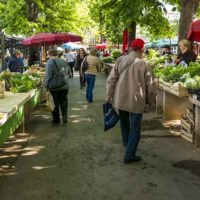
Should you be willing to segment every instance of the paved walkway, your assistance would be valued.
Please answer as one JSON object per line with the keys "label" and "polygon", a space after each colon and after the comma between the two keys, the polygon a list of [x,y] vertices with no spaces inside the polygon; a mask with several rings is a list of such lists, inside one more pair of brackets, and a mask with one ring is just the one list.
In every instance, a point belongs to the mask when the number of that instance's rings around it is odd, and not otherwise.
{"label": "paved walkway", "polygon": [[[34,112],[31,121],[32,133],[26,146],[22,149],[18,146],[16,142],[14,147],[10,147],[7,153],[11,158],[17,151],[21,154],[3,176],[0,170],[0,199],[3,200],[134,200],[200,200],[200,150],[182,139],[171,135],[168,130],[162,126],[160,117],[149,111],[144,114],[142,133],[142,138],[140,143],[138,152],[143,158],[142,162],[130,165],[126,165],[122,162],[125,148],[121,145],[120,131],[118,125],[113,129],[105,133],[103,131],[102,104],[105,98],[105,74],[98,75],[96,84],[93,104],[85,104],[85,91],[79,89],[79,81],[78,77],[69,80],[71,84],[69,95],[69,123],[66,125],[54,126],[50,124],[51,118],[50,113],[40,110]],[[5,158],[2,150],[0,160]]]}

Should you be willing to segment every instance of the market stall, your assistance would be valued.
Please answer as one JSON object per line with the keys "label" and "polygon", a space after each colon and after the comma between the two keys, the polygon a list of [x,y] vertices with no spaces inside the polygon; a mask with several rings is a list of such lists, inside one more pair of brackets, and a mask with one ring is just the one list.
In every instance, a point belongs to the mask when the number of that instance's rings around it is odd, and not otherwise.
{"label": "market stall", "polygon": [[38,33],[34,35],[25,39],[22,41],[22,45],[27,46],[40,46],[42,54],[41,53],[41,58],[42,64],[46,59],[46,46],[51,45],[59,45],[65,42],[77,42],[82,41],[82,37],[71,33]]}
{"label": "market stall", "polygon": [[[0,92],[1,92],[0,105],[0,145],[4,143],[8,138],[11,134],[12,135],[15,131],[20,129],[20,132],[24,132],[29,130],[29,123],[30,113],[33,109],[40,101],[42,93],[43,73],[38,70],[36,73],[37,68],[29,68],[25,74],[17,73],[12,73],[6,70],[0,74],[0,85],[2,86]],[[8,91],[4,91],[4,87],[6,90]],[[42,76],[39,74],[42,73]]]}
{"label": "market stall", "polygon": [[186,89],[180,85],[173,85],[172,83],[164,81],[161,78],[158,84],[159,88],[158,89],[158,93],[156,101],[156,110],[158,114],[162,114],[163,116],[163,120],[180,120],[183,113],[187,107],[191,107],[191,103],[189,103],[188,98],[189,95]]}
{"label": "market stall", "polygon": [[195,118],[194,113],[193,105],[191,101],[189,101],[189,97],[194,94],[198,94],[200,89],[200,64],[198,63],[190,62],[189,66],[185,67],[181,65],[176,65],[176,67],[172,66],[165,66],[162,64],[158,64],[154,69],[154,74],[158,77],[158,87],[159,85],[157,100],[156,105],[156,109],[158,114],[163,114],[163,120],[179,120],[181,127],[181,137],[182,137],[192,143],[194,143],[196,139],[196,134],[194,130],[196,130],[194,127],[196,122],[197,122]]}
{"label": "market stall", "polygon": [[21,133],[29,130],[29,123],[30,113],[33,108],[39,103],[41,93],[40,89],[35,89],[25,93],[19,93],[5,92],[4,97],[3,99],[0,99],[0,145],[4,143],[8,138],[11,135],[18,129],[20,128]]}
{"label": "market stall", "polygon": [[200,101],[195,98],[196,97],[190,96],[189,99],[189,101],[193,104],[195,108],[194,107],[195,111],[195,115],[194,128],[194,142],[197,147],[200,147]]}

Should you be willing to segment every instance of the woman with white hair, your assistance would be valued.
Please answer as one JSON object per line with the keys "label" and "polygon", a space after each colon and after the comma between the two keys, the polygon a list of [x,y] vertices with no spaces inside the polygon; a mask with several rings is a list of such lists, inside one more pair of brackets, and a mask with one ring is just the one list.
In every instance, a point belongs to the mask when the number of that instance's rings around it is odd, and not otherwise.
{"label": "woman with white hair", "polygon": [[193,50],[191,50],[191,45],[190,41],[189,41],[185,39],[184,39],[180,41],[179,42],[179,47],[181,52],[177,57],[175,61],[176,64],[180,64],[189,65],[189,63],[192,62],[190,61],[195,62],[196,58],[196,56]]}

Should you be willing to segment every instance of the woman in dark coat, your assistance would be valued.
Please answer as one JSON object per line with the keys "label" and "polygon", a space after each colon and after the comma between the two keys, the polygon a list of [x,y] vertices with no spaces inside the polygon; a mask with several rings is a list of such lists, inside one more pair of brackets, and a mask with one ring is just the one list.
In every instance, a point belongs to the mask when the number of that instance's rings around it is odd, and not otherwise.
{"label": "woman in dark coat", "polygon": [[[68,101],[68,93],[69,87],[68,78],[70,74],[70,69],[67,62],[64,60],[60,58],[58,58],[58,53],[56,49],[51,49],[48,51],[49,59],[46,65],[45,84],[46,88],[49,90],[53,97],[55,107],[53,111],[52,112],[53,121],[51,122],[54,124],[60,124],[60,114],[59,110],[61,110],[62,117],[63,121],[63,123],[68,123],[67,119]],[[63,75],[65,80],[63,84],[59,86],[55,87],[50,87],[50,83],[54,80],[58,80],[53,82],[57,83],[59,78],[61,77],[57,75],[62,73]]]}
{"label": "woman in dark coat", "polygon": [[197,57],[194,52],[195,51],[191,50],[191,46],[190,41],[189,41],[185,39],[181,40],[179,43],[179,47],[181,52],[180,53],[177,57],[175,61],[176,64],[181,64],[181,63],[186,65],[188,66],[190,62],[194,62],[196,61],[196,57]]}
{"label": "woman in dark coat", "polygon": [[84,86],[85,88],[85,78],[84,74],[81,74],[81,64],[83,60],[87,55],[87,54],[84,49],[85,48],[80,48],[78,54],[76,58],[75,66],[75,70],[78,71],[79,71],[80,81],[80,88],[81,90]]}

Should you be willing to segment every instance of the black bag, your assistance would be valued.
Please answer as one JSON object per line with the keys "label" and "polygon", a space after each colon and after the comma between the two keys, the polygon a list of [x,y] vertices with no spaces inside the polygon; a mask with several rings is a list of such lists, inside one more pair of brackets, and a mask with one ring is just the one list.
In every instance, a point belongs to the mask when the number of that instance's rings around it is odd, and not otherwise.
{"label": "black bag", "polygon": [[74,69],[75,71],[79,71],[80,68],[76,62]]}
{"label": "black bag", "polygon": [[54,64],[55,65],[57,69],[57,73],[51,77],[48,83],[48,88],[49,90],[53,90],[59,88],[63,86],[67,83],[65,79],[64,73],[60,71],[60,70],[55,60],[53,60]]}
{"label": "black bag", "polygon": [[119,120],[119,116],[114,109],[112,105],[113,104],[111,104],[108,102],[107,102],[103,104],[103,108],[104,122],[104,131],[110,130],[109,129],[114,127]]}
{"label": "black bag", "polygon": [[81,67],[83,73],[87,71],[88,69],[87,57],[86,56],[82,62]]}

